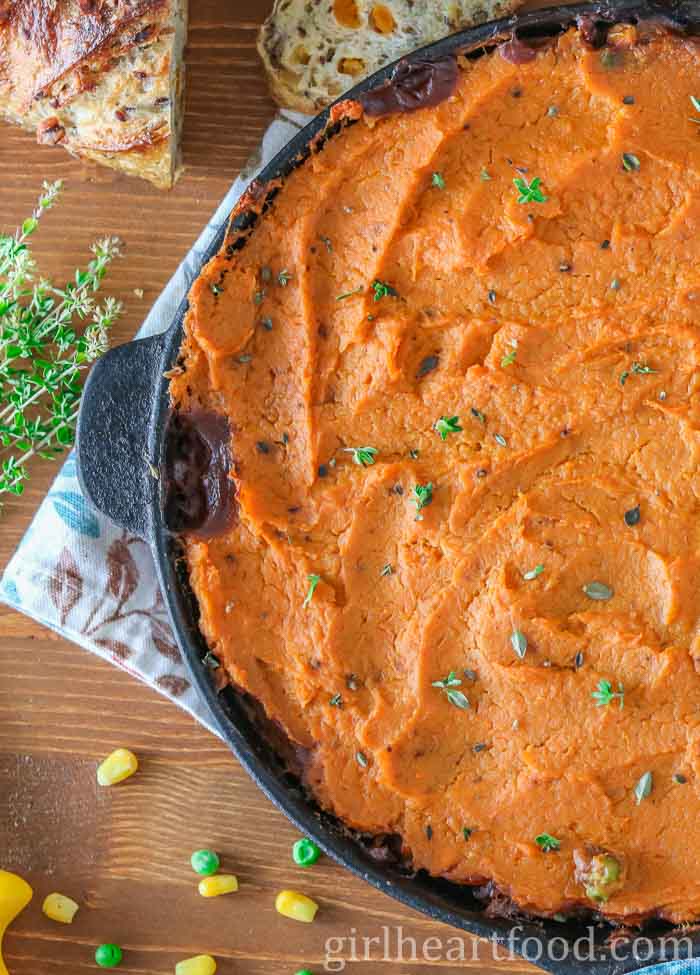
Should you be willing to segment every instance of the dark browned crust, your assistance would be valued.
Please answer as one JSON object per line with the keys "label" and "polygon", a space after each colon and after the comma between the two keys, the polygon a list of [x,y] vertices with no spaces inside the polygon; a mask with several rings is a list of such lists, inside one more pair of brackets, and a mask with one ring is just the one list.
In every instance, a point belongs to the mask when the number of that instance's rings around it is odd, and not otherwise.
{"label": "dark browned crust", "polygon": [[[34,56],[50,67],[50,72],[43,77],[32,93],[34,99],[49,97],[54,86],[70,72],[78,70],[90,61],[90,70],[81,75],[79,85],[72,93],[72,97],[93,87],[97,78],[108,69],[110,60],[141,44],[155,40],[162,31],[156,22],[129,33],[129,25],[136,25],[142,18],[162,14],[168,7],[168,0],[64,0],[58,3],[47,0],[3,0],[0,10],[0,49],[20,42],[28,57]],[[0,84],[4,79],[3,65],[0,59]]]}

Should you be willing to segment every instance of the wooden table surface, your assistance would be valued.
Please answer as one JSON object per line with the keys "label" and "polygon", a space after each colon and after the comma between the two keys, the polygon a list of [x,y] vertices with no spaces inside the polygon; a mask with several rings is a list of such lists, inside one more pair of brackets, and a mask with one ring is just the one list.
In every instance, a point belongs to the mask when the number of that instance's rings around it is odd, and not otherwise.
{"label": "wooden table surface", "polygon": [[[302,967],[322,972],[327,938],[375,937],[387,926],[393,942],[398,928],[418,941],[418,961],[381,960],[381,953],[348,966],[357,975],[378,971],[435,973],[454,966],[486,974],[535,970],[523,961],[494,960],[490,943],[463,938],[467,962],[455,966],[443,957],[458,932],[423,919],[325,859],[310,872],[295,867],[290,856],[296,832],[259,792],[224,746],[179,709],[126,674],[0,604],[0,867],[23,874],[34,886],[34,899],[5,937],[5,956],[11,975],[74,975],[95,969],[94,947],[102,941],[119,943],[125,950],[124,973],[169,973],[178,959],[206,951],[218,957],[220,975],[291,975]],[[256,31],[272,0],[195,0],[192,11],[188,50],[188,92],[184,144],[186,175],[169,195],[36,144],[31,136],[1,124],[0,230],[9,231],[29,212],[43,179],[65,179],[62,202],[44,221],[35,246],[46,273],[61,277],[79,264],[95,237],[116,233],[125,243],[124,257],[115,266],[106,290],[124,300],[127,312],[114,333],[115,343],[129,339],[256,145],[274,113],[255,48]],[[23,499],[10,501],[0,518],[0,569],[11,555],[55,473],[52,463],[37,463]],[[214,847],[242,884],[239,893],[215,900],[200,899],[188,862],[191,850]],[[97,790],[95,779],[96,762],[117,746],[130,746],[141,758],[139,776],[112,790]],[[282,919],[273,909],[275,893],[286,886],[305,890],[323,905],[315,924],[306,926]],[[43,897],[53,891],[67,893],[82,905],[72,926],[54,924],[41,913]],[[443,941],[442,962],[435,946],[422,958],[425,939],[437,936]],[[352,958],[352,943],[344,942],[345,958]]]}

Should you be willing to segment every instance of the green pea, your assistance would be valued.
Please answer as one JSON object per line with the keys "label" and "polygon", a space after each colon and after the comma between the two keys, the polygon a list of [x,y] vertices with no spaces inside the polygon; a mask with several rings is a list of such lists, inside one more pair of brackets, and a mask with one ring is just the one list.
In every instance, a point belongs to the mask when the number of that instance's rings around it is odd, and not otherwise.
{"label": "green pea", "polygon": [[191,866],[195,873],[202,876],[209,876],[215,874],[220,866],[220,860],[218,856],[214,851],[203,849],[194,852],[191,856]]}
{"label": "green pea", "polygon": [[321,855],[321,851],[317,845],[311,840],[305,838],[297,841],[293,847],[293,859],[296,864],[304,868],[309,867],[315,864]]}
{"label": "green pea", "polygon": [[113,968],[118,966],[121,962],[123,957],[121,948],[118,945],[106,943],[98,946],[95,952],[95,960],[98,966],[105,968]]}

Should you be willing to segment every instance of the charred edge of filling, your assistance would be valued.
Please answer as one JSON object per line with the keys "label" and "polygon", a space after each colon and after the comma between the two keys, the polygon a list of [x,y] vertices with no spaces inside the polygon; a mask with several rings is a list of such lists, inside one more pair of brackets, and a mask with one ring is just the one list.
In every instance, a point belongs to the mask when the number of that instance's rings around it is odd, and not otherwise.
{"label": "charred edge of filling", "polygon": [[[281,723],[269,717],[261,702],[235,682],[229,681],[223,697],[230,693],[235,696],[237,708],[242,711],[255,732],[256,736],[274,761],[283,775],[288,778],[287,784],[291,792],[313,808],[322,822],[335,834],[348,839],[362,847],[371,859],[378,863],[392,866],[404,876],[415,876],[410,854],[405,846],[401,836],[395,833],[370,834],[353,830],[332,814],[320,807],[313,791],[313,782],[315,775],[314,751],[299,744],[291,738]],[[216,687],[217,681],[215,670],[211,675]]]}
{"label": "charred edge of filling", "polygon": [[456,88],[459,70],[455,54],[433,60],[421,59],[403,60],[398,63],[390,78],[378,87],[362,93],[357,97],[367,116],[383,116],[401,112],[412,112],[422,108],[435,107],[452,95]]}
{"label": "charred edge of filling", "polygon": [[175,411],[171,414],[165,434],[164,518],[167,528],[174,533],[189,533],[202,537],[210,537],[225,531],[236,515],[235,485],[230,476],[233,464],[229,446],[230,438],[229,422],[225,417],[211,412],[197,411],[187,413]]}

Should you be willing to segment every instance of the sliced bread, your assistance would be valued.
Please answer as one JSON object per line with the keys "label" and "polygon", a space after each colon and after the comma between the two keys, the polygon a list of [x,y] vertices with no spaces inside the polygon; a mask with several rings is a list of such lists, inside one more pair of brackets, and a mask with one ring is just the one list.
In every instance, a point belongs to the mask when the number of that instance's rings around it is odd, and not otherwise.
{"label": "sliced bread", "polygon": [[363,78],[406,53],[458,30],[505,15],[520,6],[522,0],[395,0],[295,0],[276,0],[272,12],[260,30],[258,48],[268,74],[273,95],[280,105],[311,114],[321,109]]}
{"label": "sliced bread", "polygon": [[171,187],[180,170],[180,135],[184,84],[183,54],[186,32],[187,0],[0,0],[0,115],[17,124],[35,131],[40,144],[61,146],[73,154],[146,179],[161,188]]}

